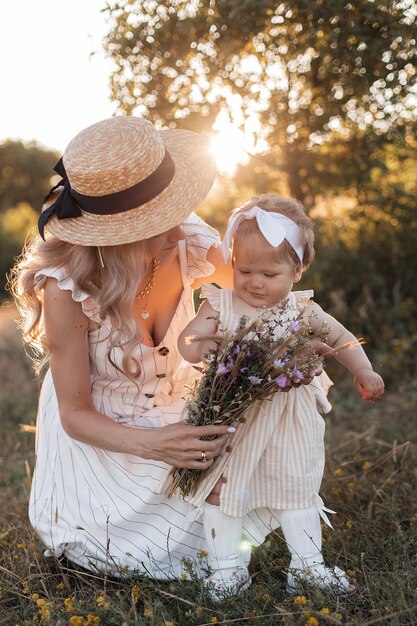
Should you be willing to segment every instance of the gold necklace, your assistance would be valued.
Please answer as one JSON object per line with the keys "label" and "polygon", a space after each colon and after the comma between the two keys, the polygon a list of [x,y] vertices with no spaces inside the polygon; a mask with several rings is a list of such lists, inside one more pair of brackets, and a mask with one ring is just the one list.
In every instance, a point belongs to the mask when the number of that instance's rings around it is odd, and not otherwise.
{"label": "gold necklace", "polygon": [[140,315],[141,315],[142,319],[149,319],[149,313],[146,309],[149,294],[151,290],[154,285],[155,279],[160,264],[161,258],[154,258],[152,265],[152,270],[150,279],[148,283],[141,292],[136,295],[136,301],[146,297],[146,300],[144,304],[144,308]]}

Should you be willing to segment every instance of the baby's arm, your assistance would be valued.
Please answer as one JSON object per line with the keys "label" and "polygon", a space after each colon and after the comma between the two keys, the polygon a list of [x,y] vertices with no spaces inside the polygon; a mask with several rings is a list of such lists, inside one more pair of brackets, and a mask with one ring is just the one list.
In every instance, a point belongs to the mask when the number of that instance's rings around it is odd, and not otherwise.
{"label": "baby's arm", "polygon": [[377,373],[373,371],[372,365],[358,341],[356,337],[334,318],[325,312],[317,303],[313,302],[305,309],[305,317],[307,318],[312,330],[315,335],[320,335],[324,325],[328,327],[327,344],[333,348],[348,343],[352,343],[354,347],[342,350],[334,356],[340,363],[350,371],[354,378],[355,386],[359,394],[364,399],[371,401],[375,401],[383,395],[384,391],[384,384],[382,379]]}
{"label": "baby's arm", "polygon": [[218,313],[211,306],[207,299],[201,306],[196,316],[186,327],[179,336],[178,345],[179,350],[184,359],[191,363],[196,363],[201,361],[205,355],[216,349],[217,345],[215,341],[205,340],[190,342],[190,337],[198,337],[211,336],[217,334],[218,324]]}

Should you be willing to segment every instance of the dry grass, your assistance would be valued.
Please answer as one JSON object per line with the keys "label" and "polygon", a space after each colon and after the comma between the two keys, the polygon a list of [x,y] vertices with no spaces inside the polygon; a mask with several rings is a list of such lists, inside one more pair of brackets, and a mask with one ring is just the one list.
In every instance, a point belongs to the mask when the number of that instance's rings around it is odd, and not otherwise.
{"label": "dry grass", "polygon": [[342,380],[332,395],[334,411],[327,420],[327,464],[322,493],[327,504],[339,512],[334,520],[335,532],[324,529],[326,561],[348,569],[359,590],[353,597],[342,598],[309,590],[293,599],[285,595],[285,571],[288,555],[279,533],[275,533],[254,555],[251,565],[253,584],[248,593],[216,606],[207,598],[198,579],[190,582],[160,583],[137,577],[124,581],[114,581],[78,570],[69,563],[44,558],[42,547],[27,521],[26,506],[33,462],[34,433],[22,431],[18,424],[34,424],[38,385],[23,354],[20,341],[12,323],[13,312],[3,312],[0,316],[0,409],[1,419],[0,450],[2,478],[0,496],[0,626],[42,624],[83,626],[87,624],[169,626],[222,624],[267,626],[281,624],[314,626],[329,624],[410,626],[417,623],[417,596],[416,529],[417,513],[416,486],[415,408],[417,397],[417,384],[402,385],[401,390],[389,390],[383,402],[367,406],[354,396],[352,385]]}

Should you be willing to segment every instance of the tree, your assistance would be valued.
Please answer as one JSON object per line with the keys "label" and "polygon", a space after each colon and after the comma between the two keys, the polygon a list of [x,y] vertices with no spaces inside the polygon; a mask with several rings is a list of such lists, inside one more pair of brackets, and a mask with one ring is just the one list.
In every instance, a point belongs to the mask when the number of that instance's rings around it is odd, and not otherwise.
{"label": "tree", "polygon": [[43,148],[34,142],[27,144],[17,141],[8,140],[0,145],[0,213],[23,202],[27,203],[35,209],[40,210],[43,199],[51,185],[51,178],[54,173],[52,169],[59,157],[56,152]]}
{"label": "tree", "polygon": [[53,168],[58,159],[58,153],[42,148],[35,143],[26,144],[9,140],[0,145],[0,272],[2,277],[0,283],[0,298],[6,296],[5,285],[5,275],[12,265],[15,256],[19,254],[28,232],[36,223],[43,199],[50,188]]}
{"label": "tree", "polygon": [[[268,141],[269,153],[260,158],[271,180],[277,171],[285,173],[290,193],[301,200],[313,196],[322,178],[319,167],[322,145],[334,137],[335,129],[341,141],[353,138],[361,152],[368,150],[361,142],[366,130],[371,128],[374,133],[386,133],[415,120],[412,92],[415,85],[417,51],[413,27],[417,18],[412,0],[402,2],[358,0],[274,2],[270,0],[207,0],[158,2],[154,0],[123,0],[106,8],[112,20],[112,28],[105,41],[105,49],[116,65],[112,78],[113,97],[127,114],[139,112],[155,122],[208,132],[220,109],[225,108],[234,116],[232,102],[239,102],[245,121],[255,114],[261,119],[260,135]],[[255,168],[252,162],[244,173],[245,179]]]}

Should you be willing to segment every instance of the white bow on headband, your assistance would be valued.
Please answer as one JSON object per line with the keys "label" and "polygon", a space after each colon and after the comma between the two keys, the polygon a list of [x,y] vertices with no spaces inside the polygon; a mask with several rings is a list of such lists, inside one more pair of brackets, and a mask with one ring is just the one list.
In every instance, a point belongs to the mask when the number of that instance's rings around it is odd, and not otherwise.
{"label": "white bow on headband", "polygon": [[227,228],[222,245],[223,256],[226,262],[230,255],[231,240],[242,220],[255,218],[262,234],[271,246],[278,247],[284,240],[287,240],[296,253],[301,263],[303,263],[304,247],[299,242],[299,228],[295,222],[289,218],[279,213],[265,211],[256,205],[247,210],[240,212],[234,213],[229,219]]}

